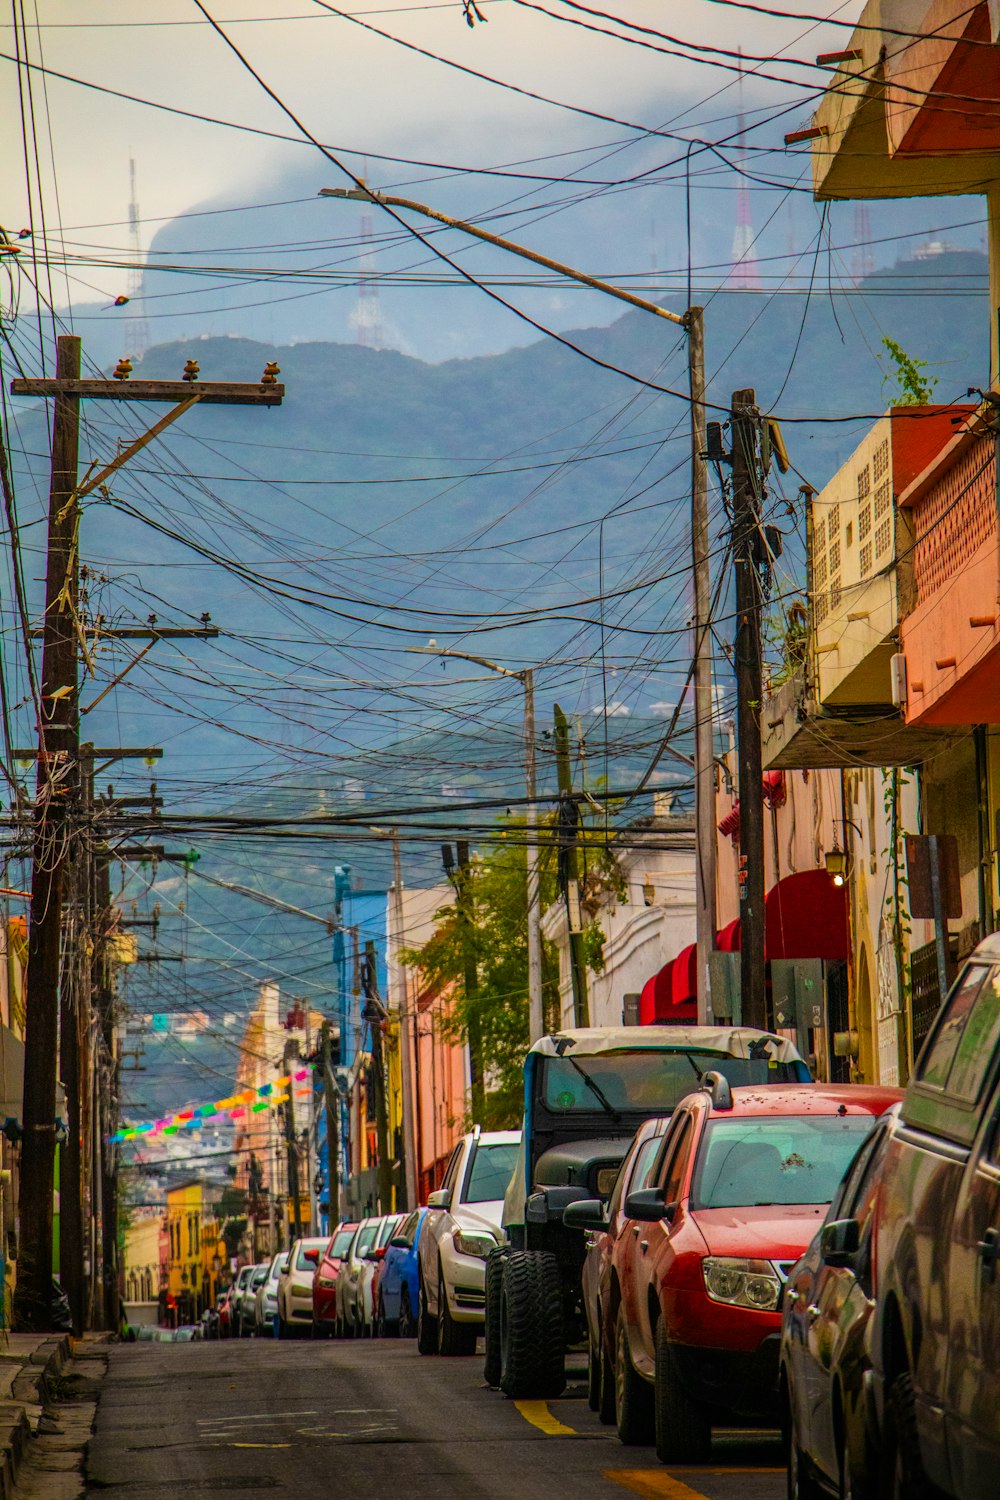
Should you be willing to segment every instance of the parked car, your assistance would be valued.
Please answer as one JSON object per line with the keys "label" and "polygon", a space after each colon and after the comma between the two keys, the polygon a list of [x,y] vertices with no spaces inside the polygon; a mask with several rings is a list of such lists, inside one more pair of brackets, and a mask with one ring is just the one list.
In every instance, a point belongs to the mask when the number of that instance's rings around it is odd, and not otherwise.
{"label": "parked car", "polygon": [[381,1220],[374,1240],[363,1256],[358,1285],[357,1303],[360,1314],[360,1332],[362,1336],[375,1337],[375,1301],[377,1280],[390,1239],[402,1221],[402,1215],[386,1215]]}
{"label": "parked car", "polygon": [[231,1330],[235,1337],[240,1334],[241,1313],[248,1295],[251,1280],[255,1267],[250,1263],[239,1268],[230,1290],[230,1318],[232,1326]]}
{"label": "parked car", "polygon": [[249,1337],[255,1332],[255,1306],[257,1293],[266,1280],[269,1269],[269,1261],[253,1265],[247,1287],[239,1305],[239,1311],[234,1324],[233,1335],[237,1337]]}
{"label": "parked car", "polygon": [[293,1242],[288,1255],[287,1266],[279,1275],[277,1294],[277,1337],[282,1338],[294,1337],[312,1328],[312,1284],[319,1260],[327,1243],[327,1237],[300,1238]]}
{"label": "parked car", "polygon": [[483,1132],[478,1126],[455,1146],[440,1188],[428,1195],[428,1216],[421,1235],[418,1256],[418,1347],[420,1354],[472,1355],[485,1322],[485,1268],[487,1256],[501,1244],[500,1226],[504,1193],[516,1164],[521,1136],[519,1131]]}
{"label": "parked car", "polygon": [[[569,1029],[538,1039],[525,1058],[525,1110],[522,1146],[503,1204],[504,1248],[493,1253],[486,1272],[486,1381],[514,1398],[550,1398],[565,1388],[565,1351],[582,1340],[586,1331],[581,1285],[585,1246],[582,1235],[563,1224],[564,1209],[577,1200],[607,1199],[636,1130],[648,1117],[668,1115],[709,1070],[720,1070],[732,1084],[778,1084],[809,1079],[808,1069],[789,1040],[750,1027],[659,1026]],[[501,1342],[502,1325],[509,1335]]]}
{"label": "parked car", "polygon": [[[581,1289],[587,1322],[588,1342],[588,1399],[591,1409],[597,1411],[602,1422],[610,1426],[615,1420],[614,1340],[607,1337],[607,1330],[613,1326],[614,1314],[611,1305],[611,1270],[614,1245],[628,1222],[624,1212],[624,1199],[631,1189],[647,1187],[670,1117],[660,1117],[643,1122],[620,1169],[605,1213],[600,1213],[604,1225],[589,1233],[581,1281]],[[567,1209],[565,1223],[571,1224],[574,1204]]]}
{"label": "parked car", "polygon": [[220,1338],[218,1309],[215,1305],[205,1308],[199,1320],[202,1332],[202,1337],[206,1340],[216,1340]]}
{"label": "parked car", "polygon": [[361,1331],[362,1313],[359,1303],[360,1278],[365,1255],[375,1240],[382,1217],[375,1216],[362,1219],[356,1229],[339,1268],[336,1290],[336,1336],[347,1338],[359,1336]]}
{"label": "parked car", "polygon": [[336,1301],[337,1281],[342,1260],[349,1247],[358,1223],[345,1222],[341,1223],[327,1241],[313,1280],[313,1312],[312,1325],[314,1337],[329,1337],[335,1333],[337,1316]]}
{"label": "parked car", "polygon": [[644,1443],[654,1436],[658,1455],[666,1463],[700,1463],[709,1457],[713,1425],[738,1418],[777,1419],[781,1288],[788,1273],[812,1239],[857,1148],[882,1113],[901,1097],[900,1090],[824,1084],[732,1088],[722,1074],[711,1072],[704,1086],[680,1101],[661,1144],[650,1186],[632,1190],[625,1199],[626,1225],[613,1250],[611,1305],[614,1311],[616,1418],[620,1439],[627,1444]]}
{"label": "parked car", "polygon": [[789,1493],[804,1500],[824,1488],[856,1500],[873,1493],[864,1479],[875,1463],[866,1402],[870,1365],[866,1337],[876,1292],[871,1237],[874,1203],[890,1137],[900,1110],[896,1104],[882,1116],[860,1148],[832,1202],[823,1226],[791,1273],[784,1288],[780,1357],[779,1392],[789,1471]]}
{"label": "parked car", "polygon": [[937,1494],[953,1500],[995,1500],[1000,1472],[1000,1278],[1000,936],[994,934],[976,948],[944,1002],[914,1068],[882,1168],[874,1211],[873,1241],[879,1291],[870,1326],[872,1419],[880,1467],[870,1480],[888,1500]]}
{"label": "parked car", "polygon": [[419,1276],[418,1269],[419,1243],[423,1226],[429,1210],[423,1207],[413,1211],[402,1223],[388,1243],[377,1280],[376,1295],[376,1331],[380,1337],[393,1336],[408,1338],[416,1336]]}
{"label": "parked car", "polygon": [[258,1288],[254,1302],[254,1331],[257,1336],[268,1335],[276,1336],[277,1302],[277,1288],[279,1276],[287,1261],[287,1252],[277,1252],[270,1261],[265,1279]]}
{"label": "parked car", "polygon": [[181,1325],[172,1332],[171,1341],[177,1343],[199,1341],[203,1338],[202,1329],[198,1323],[193,1325]]}

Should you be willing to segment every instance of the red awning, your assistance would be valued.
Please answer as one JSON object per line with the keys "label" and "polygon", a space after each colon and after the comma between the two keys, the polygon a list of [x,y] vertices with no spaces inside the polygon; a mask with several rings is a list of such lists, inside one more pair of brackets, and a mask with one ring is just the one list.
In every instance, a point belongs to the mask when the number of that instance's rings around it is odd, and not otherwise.
{"label": "red awning", "polygon": [[736,918],[717,933],[716,949],[723,952],[739,952],[741,947],[741,928],[740,919]]}
{"label": "red awning", "polygon": [[671,1001],[674,1008],[690,1003],[697,998],[697,946],[692,944],[682,950],[673,962],[671,980]]}
{"label": "red awning", "polygon": [[767,960],[817,958],[832,961],[849,959],[848,895],[846,887],[837,887],[824,869],[814,869],[787,876],[776,884],[765,896],[765,951]]}
{"label": "red awning", "polygon": [[646,982],[640,994],[639,1013],[640,1024],[645,1025],[654,1024],[668,1018],[671,1008],[673,959]]}

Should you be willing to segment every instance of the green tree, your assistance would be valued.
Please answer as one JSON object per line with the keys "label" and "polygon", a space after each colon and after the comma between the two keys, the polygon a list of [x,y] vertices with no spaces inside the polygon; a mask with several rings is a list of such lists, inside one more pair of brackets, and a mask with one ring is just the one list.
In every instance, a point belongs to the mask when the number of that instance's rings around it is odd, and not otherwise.
{"label": "green tree", "polygon": [[[403,962],[420,970],[425,984],[437,992],[450,988],[454,1000],[441,1028],[454,1041],[467,1042],[471,1023],[479,1022],[485,1067],[486,1103],[481,1124],[487,1128],[512,1128],[520,1123],[523,1099],[522,1067],[529,1040],[529,1009],[526,903],[526,857],[523,820],[504,821],[498,841],[486,856],[472,860],[468,878],[468,890],[473,919],[470,930],[463,927],[452,902],[437,911],[434,932],[423,946],[403,952]],[[542,939],[543,1001],[547,1023],[559,1024],[558,955],[554,945]],[[558,897],[553,860],[542,857],[540,876],[540,895],[542,911]],[[471,943],[476,966],[477,989],[468,995],[465,984],[467,943]]]}
{"label": "green tree", "polygon": [[883,392],[890,382],[895,382],[895,388],[889,393],[894,405],[926,405],[932,403],[934,390],[938,383],[937,379],[926,375],[927,361],[912,357],[896,342],[885,335],[881,341],[892,366],[883,377]]}

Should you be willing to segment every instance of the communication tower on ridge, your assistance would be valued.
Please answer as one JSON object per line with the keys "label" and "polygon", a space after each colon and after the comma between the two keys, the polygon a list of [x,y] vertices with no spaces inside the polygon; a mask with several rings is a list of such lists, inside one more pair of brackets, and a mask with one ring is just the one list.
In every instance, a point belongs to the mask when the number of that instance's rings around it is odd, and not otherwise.
{"label": "communication tower on ridge", "polygon": [[[737,220],[733,238],[731,257],[733,265],[729,280],[731,287],[744,290],[761,290],[761,285],[759,273],[754,253],[754,238],[749,191],[746,177],[741,175],[737,195]],[[737,144],[740,149],[738,168],[744,165],[743,141],[745,130],[742,93],[742,72],[739,84],[739,107]],[[742,67],[742,55],[740,51],[739,58]]]}
{"label": "communication tower on ridge", "polygon": [[357,288],[357,302],[350,319],[355,331],[355,341],[360,346],[379,350],[385,348],[378,284],[374,276],[375,259],[372,247],[372,218],[367,206],[361,218],[361,252]]}
{"label": "communication tower on ridge", "polygon": [[140,358],[150,345],[150,334],[145,315],[139,310],[142,305],[143,269],[143,256],[140,232],[140,216],[136,190],[136,168],[134,158],[130,156],[129,163],[130,187],[130,198],[128,212],[131,258],[127,287],[130,311],[127,320],[127,340],[130,348],[121,352]]}

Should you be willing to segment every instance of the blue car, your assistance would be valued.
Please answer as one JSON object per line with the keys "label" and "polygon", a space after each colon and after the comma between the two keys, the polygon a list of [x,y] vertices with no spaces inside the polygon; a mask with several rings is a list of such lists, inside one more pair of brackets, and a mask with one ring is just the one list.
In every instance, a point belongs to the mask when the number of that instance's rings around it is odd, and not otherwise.
{"label": "blue car", "polygon": [[400,1226],[386,1249],[378,1275],[376,1295],[376,1330],[379,1337],[415,1337],[418,1300],[418,1244],[424,1221],[428,1212],[425,1206],[410,1213]]}

